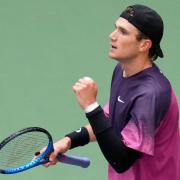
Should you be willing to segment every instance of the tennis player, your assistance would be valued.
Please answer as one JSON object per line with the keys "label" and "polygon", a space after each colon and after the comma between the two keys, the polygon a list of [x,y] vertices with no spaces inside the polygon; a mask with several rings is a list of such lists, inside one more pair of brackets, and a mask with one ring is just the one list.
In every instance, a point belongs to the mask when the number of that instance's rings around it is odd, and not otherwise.
{"label": "tennis player", "polygon": [[163,21],[159,14],[149,7],[142,5],[132,5],[125,9],[115,23],[115,29],[110,35],[110,46],[109,57],[118,61],[113,73],[112,79],[109,102],[105,105],[104,109],[99,105],[96,99],[98,89],[95,81],[87,77],[79,79],[72,88],[80,106],[84,110],[89,123],[88,125],[83,127],[78,130],[68,134],[65,137],[54,144],[55,150],[50,157],[50,163],[46,164],[47,167],[56,164],[56,157],[58,153],[63,153],[70,149],[88,144],[91,141],[97,141],[100,148],[104,156],[109,163],[108,176],[108,180],[180,180],[180,138],[178,122],[179,114],[177,100],[169,80],[165,77],[154,62],[158,57],[163,58],[163,53],[160,47],[160,43],[163,35]]}

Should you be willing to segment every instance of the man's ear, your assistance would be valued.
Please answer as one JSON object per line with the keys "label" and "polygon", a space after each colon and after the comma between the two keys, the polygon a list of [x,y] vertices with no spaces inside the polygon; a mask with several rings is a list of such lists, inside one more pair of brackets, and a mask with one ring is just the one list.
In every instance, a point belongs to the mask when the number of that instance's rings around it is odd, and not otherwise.
{"label": "man's ear", "polygon": [[142,39],[140,43],[140,47],[139,48],[140,52],[144,52],[149,50],[152,46],[152,41],[149,39]]}

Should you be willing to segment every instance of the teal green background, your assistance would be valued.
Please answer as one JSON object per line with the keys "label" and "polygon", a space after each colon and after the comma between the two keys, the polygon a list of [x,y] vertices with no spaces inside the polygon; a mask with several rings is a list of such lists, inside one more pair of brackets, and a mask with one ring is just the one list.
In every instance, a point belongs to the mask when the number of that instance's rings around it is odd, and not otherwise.
{"label": "teal green background", "polygon": [[[87,123],[83,111],[79,108],[72,90],[72,86],[80,77],[87,76],[91,76],[98,84],[99,88],[98,99],[99,103],[104,104],[107,100],[109,96],[109,88],[111,79],[111,75],[116,62],[108,58],[108,51],[109,47],[108,38],[109,33],[114,29],[114,23],[123,9],[130,4],[141,3],[148,5],[158,11],[164,19],[165,27],[165,31],[162,46],[165,56],[164,60],[159,59],[157,62],[172,84],[179,100],[180,96],[180,88],[179,81],[180,75],[179,71],[180,61],[178,56],[180,44],[180,33],[179,12],[180,5],[178,0],[170,1],[158,0],[145,1],[141,0],[137,1],[103,0],[75,0],[0,0],[0,139],[4,138],[11,133],[22,128],[32,126],[40,126],[48,129],[56,141],[67,133]],[[88,156],[92,161],[91,166],[87,169],[82,169],[77,167],[61,164],[48,168],[41,167],[19,174],[11,176],[0,175],[0,179],[5,180],[29,180],[40,179],[47,180],[51,179],[56,180],[60,179],[67,180],[94,180],[107,179],[107,163],[101,153],[96,143],[92,143],[87,146],[70,151],[69,154]]]}

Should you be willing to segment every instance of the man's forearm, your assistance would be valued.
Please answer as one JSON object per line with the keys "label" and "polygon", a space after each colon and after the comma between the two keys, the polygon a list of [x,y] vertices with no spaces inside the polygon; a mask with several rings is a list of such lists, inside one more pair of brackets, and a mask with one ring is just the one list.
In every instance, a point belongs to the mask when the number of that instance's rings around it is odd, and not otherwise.
{"label": "man's forearm", "polygon": [[90,124],[88,124],[84,127],[88,130],[90,140],[91,142],[96,141],[96,137],[95,137],[94,133]]}
{"label": "man's forearm", "polygon": [[122,173],[129,169],[134,163],[137,159],[141,157],[142,154],[139,152],[126,146],[123,141],[122,137],[114,131],[113,127],[112,127],[110,122],[105,115],[103,110],[100,106],[97,108],[90,113],[86,113],[86,116],[88,119],[95,135],[100,148],[104,156],[114,169],[117,173]]}

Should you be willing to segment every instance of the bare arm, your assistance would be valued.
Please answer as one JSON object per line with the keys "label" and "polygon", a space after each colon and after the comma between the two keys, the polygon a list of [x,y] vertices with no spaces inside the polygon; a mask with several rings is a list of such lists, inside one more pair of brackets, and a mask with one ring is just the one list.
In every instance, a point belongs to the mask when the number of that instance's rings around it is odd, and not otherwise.
{"label": "bare arm", "polygon": [[85,126],[88,131],[90,139],[91,142],[96,141],[96,137],[95,137],[94,133],[90,124],[88,124]]}

